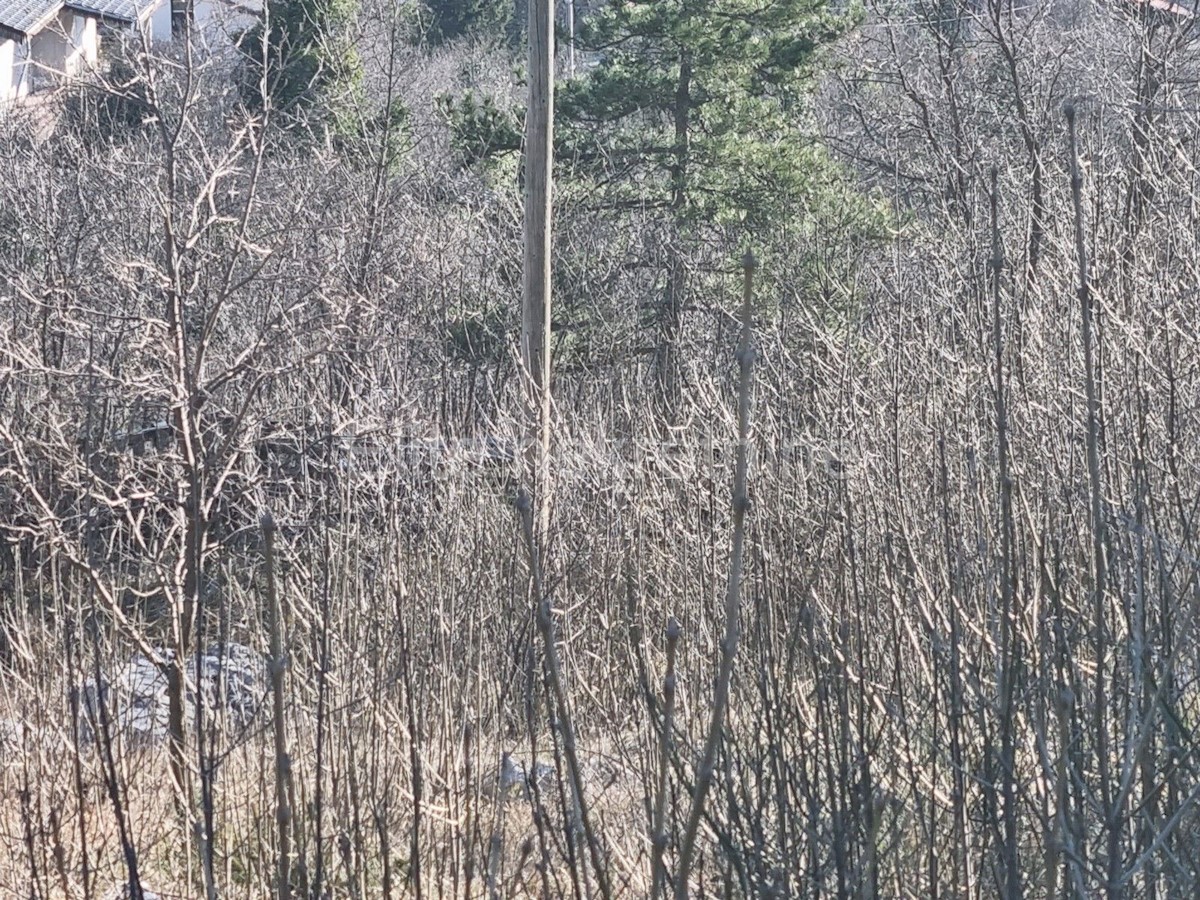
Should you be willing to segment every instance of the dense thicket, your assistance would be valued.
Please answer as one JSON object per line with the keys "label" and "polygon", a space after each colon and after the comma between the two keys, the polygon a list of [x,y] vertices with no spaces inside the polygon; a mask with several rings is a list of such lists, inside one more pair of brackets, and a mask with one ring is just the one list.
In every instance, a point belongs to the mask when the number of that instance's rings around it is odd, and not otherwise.
{"label": "dense thicket", "polygon": [[434,43],[443,43],[466,37],[481,40],[503,38],[514,15],[514,3],[510,0],[426,0],[422,3],[426,20],[424,24],[426,36]]}
{"label": "dense thicket", "polygon": [[[1198,434],[1197,106],[1190,98],[1200,65],[1192,20],[1120,0],[1041,3],[869,0],[860,23],[829,45],[814,89],[775,103],[758,56],[715,81],[745,100],[697,117],[706,175],[689,184],[689,240],[671,244],[661,216],[678,156],[667,106],[645,120],[598,116],[589,147],[611,141],[599,166],[559,173],[555,253],[555,497],[542,586],[554,596],[559,655],[589,780],[586,799],[614,895],[647,896],[656,845],[673,873],[718,661],[731,521],[738,251],[747,235],[760,255],[744,601],[731,711],[691,892],[735,896],[1188,897],[1197,892]],[[0,137],[0,666],[0,788],[17,799],[0,818],[0,893],[99,896],[135,868],[148,887],[189,895],[266,895],[277,849],[271,714],[249,731],[174,709],[167,747],[90,746],[72,721],[72,686],[135,651],[235,641],[266,651],[270,617],[259,513],[277,525],[277,583],[289,663],[284,735],[292,757],[291,873],[297,896],[583,895],[599,887],[561,772],[560,730],[550,714],[528,562],[513,502],[520,379],[514,350],[521,277],[519,186],[512,155],[465,167],[439,96],[489,98],[497,124],[521,104],[510,58],[405,44],[394,20],[365,7],[356,19],[363,123],[403,107],[403,127],[376,125],[339,144],[248,115],[229,61],[142,61],[138,97],[151,108],[99,143],[68,127],[38,143],[13,126]],[[659,309],[674,259],[689,284],[677,340],[679,391],[672,422],[663,421],[650,310]],[[670,617],[680,624],[662,845],[654,842]],[[604,14],[582,29],[574,103],[614,81],[623,57],[585,42],[609,21]],[[728,229],[729,192],[746,179],[768,215],[753,231]],[[703,47],[726,53],[715,17],[743,29],[742,3],[697,6]],[[767,168],[731,170],[744,139]],[[677,66],[646,58],[678,93]],[[517,760],[535,775],[509,793]]]}

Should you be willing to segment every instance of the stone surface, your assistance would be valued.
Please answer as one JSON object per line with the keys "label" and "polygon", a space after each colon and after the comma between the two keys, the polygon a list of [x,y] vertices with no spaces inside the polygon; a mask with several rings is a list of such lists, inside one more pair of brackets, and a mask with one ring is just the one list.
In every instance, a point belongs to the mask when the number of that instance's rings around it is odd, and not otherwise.
{"label": "stone surface", "polygon": [[[168,683],[163,668],[175,659],[173,649],[153,648],[153,659],[137,652],[117,671],[87,679],[79,689],[80,729],[87,741],[106,726],[132,743],[156,742],[167,735],[169,719]],[[188,717],[194,716],[193,705],[198,687],[205,711],[220,713],[225,724],[236,729],[245,727],[253,720],[262,704],[267,682],[265,665],[262,656],[244,645],[230,643],[208,646],[198,661],[193,655],[186,663]]]}
{"label": "stone surface", "polygon": [[[115,887],[103,896],[103,900],[131,900],[133,894],[128,884]],[[142,886],[142,896],[143,900],[166,900],[158,894]]]}
{"label": "stone surface", "polygon": [[[488,796],[511,795],[527,795],[535,779],[539,788],[544,791],[554,786],[555,768],[551,763],[541,760],[536,760],[531,772],[524,762],[509,752],[503,752],[495,778],[484,787]],[[594,794],[603,793],[616,784],[622,775],[622,766],[614,760],[602,755],[592,755],[581,758],[581,778],[585,791]]]}
{"label": "stone surface", "polygon": [[511,753],[506,752],[502,754],[500,765],[493,786],[486,792],[493,796],[516,794],[526,794],[535,781],[540,790],[544,790],[552,785],[555,772],[554,767],[541,761],[536,761],[531,772],[522,761],[514,757]]}
{"label": "stone surface", "polygon": [[[530,782],[524,763],[508,752],[504,752],[501,756],[500,764],[494,778],[484,785],[486,795],[494,797],[525,794],[528,790]],[[543,769],[542,765],[538,763],[537,770]],[[549,774],[554,774],[551,768]]]}

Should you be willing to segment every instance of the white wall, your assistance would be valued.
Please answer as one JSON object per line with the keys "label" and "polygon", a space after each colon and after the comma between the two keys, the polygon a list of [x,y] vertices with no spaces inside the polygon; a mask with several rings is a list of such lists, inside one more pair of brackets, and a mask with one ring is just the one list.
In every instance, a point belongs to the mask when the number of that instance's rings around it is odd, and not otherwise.
{"label": "white wall", "polygon": [[153,41],[168,41],[172,38],[171,5],[170,0],[162,0],[155,9],[150,20],[150,36]]}
{"label": "white wall", "polygon": [[82,69],[89,66],[95,66],[98,61],[99,42],[98,31],[98,19],[78,13],[74,13],[71,33],[72,43],[75,49],[75,61],[72,68],[67,69],[72,74],[76,74]]}
{"label": "white wall", "polygon": [[27,41],[23,41],[16,44],[14,56],[14,73],[16,88],[15,96],[20,97],[26,96],[33,90],[32,79],[32,68],[30,64],[31,49]]}
{"label": "white wall", "polygon": [[33,89],[41,89],[59,81],[66,70],[67,63],[72,55],[72,48],[68,40],[61,20],[65,17],[74,18],[64,10],[59,17],[29,39],[30,47],[30,72]]}
{"label": "white wall", "polygon": [[23,61],[18,61],[18,42],[12,39],[0,38],[0,103],[20,95],[18,91],[21,83],[21,76],[23,69]]}
{"label": "white wall", "polygon": [[30,39],[29,48],[33,88],[43,87],[64,77],[78,74],[96,63],[98,59],[98,41],[97,18],[63,8],[56,18]]}

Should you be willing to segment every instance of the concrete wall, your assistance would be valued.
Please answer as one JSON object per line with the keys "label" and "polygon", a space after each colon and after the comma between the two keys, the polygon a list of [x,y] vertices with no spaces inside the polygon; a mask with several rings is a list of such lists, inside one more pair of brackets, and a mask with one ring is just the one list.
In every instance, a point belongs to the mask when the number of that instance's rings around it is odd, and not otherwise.
{"label": "concrete wall", "polygon": [[98,35],[96,18],[63,9],[55,19],[30,39],[30,55],[32,80],[34,89],[48,86],[59,81],[64,77],[78,74],[96,63],[98,59]]}
{"label": "concrete wall", "polygon": [[27,49],[24,43],[14,39],[0,38],[0,102],[20,97],[28,93],[28,81],[25,77],[25,60]]}
{"label": "concrete wall", "polygon": [[153,12],[149,23],[150,31],[150,36],[153,41],[168,41],[172,38],[171,5],[170,0],[161,0],[160,4]]}
{"label": "concrete wall", "polygon": [[71,14],[64,11],[58,18],[29,39],[30,49],[30,72],[33,90],[46,88],[61,80],[72,52],[72,48],[61,26],[61,18],[74,18]]}
{"label": "concrete wall", "polygon": [[76,59],[73,75],[86,68],[95,66],[99,58],[99,21],[95,18],[77,13],[73,15],[74,20],[72,28],[72,43],[76,51]]}

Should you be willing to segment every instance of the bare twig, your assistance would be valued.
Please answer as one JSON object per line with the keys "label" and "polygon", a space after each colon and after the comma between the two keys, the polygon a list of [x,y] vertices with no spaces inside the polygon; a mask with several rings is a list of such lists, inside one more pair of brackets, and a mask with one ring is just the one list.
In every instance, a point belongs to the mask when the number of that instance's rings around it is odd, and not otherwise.
{"label": "bare twig", "polygon": [[275,762],[276,814],[278,852],[276,893],[279,900],[291,900],[290,844],[292,812],[291,807],[291,758],[287,749],[284,710],[284,679],[287,663],[283,647],[283,629],[281,608],[277,592],[275,566],[275,544],[276,527],[271,514],[262,515],[261,528],[263,539],[271,650],[269,665],[273,706],[273,719]]}
{"label": "bare twig", "polygon": [[542,639],[548,675],[557,711],[557,718],[575,808],[590,854],[596,880],[602,896],[609,899],[612,895],[607,865],[595,832],[591,824],[588,806],[584,793],[582,772],[578,757],[574,725],[563,682],[558,654],[552,597],[545,588],[541,554],[534,528],[533,504],[527,492],[522,491],[517,498],[517,506],[520,516],[529,558],[537,607],[537,623]]}
{"label": "bare twig", "polygon": [[740,371],[738,393],[738,432],[737,457],[733,497],[733,544],[725,602],[725,629],[710,721],[682,842],[675,887],[676,900],[686,900],[689,893],[688,881],[693,864],[697,836],[701,823],[707,793],[713,781],[716,758],[720,747],[731,690],[733,669],[740,632],[740,607],[745,531],[745,517],[750,505],[747,486],[751,388],[753,353],[751,342],[753,278],[757,263],[752,254],[747,253],[742,260],[743,273],[742,326],[737,355]]}
{"label": "bare twig", "polygon": [[674,718],[676,694],[676,659],[678,643],[683,628],[673,615],[668,622],[666,630],[667,648],[666,669],[663,682],[664,709],[663,718],[652,836],[653,859],[652,864],[652,897],[656,900],[664,894],[666,874],[664,856],[668,841],[666,826],[666,812],[669,766],[674,753]]}

